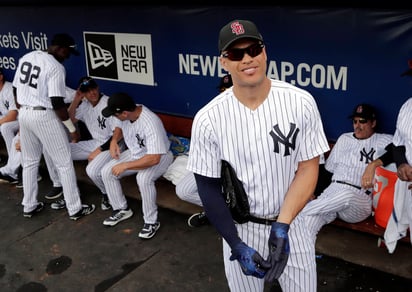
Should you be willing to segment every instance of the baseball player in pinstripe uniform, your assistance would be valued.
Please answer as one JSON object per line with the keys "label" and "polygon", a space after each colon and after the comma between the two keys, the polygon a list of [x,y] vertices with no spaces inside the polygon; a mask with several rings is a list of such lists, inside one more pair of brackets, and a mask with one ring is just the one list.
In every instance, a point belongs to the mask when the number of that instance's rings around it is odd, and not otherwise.
{"label": "baseball player in pinstripe uniform", "polygon": [[356,223],[364,220],[370,216],[372,212],[372,189],[364,189],[361,185],[361,177],[368,164],[376,158],[386,152],[385,148],[391,143],[392,135],[374,132],[377,125],[375,109],[371,105],[362,103],[356,106],[353,112],[350,116],[353,122],[353,132],[344,133],[339,137],[325,163],[325,169],[333,174],[331,183],[316,199],[309,202],[301,213],[308,216],[307,220],[308,228],[316,241],[316,235],[322,226],[329,223],[338,218],[350,223]]}
{"label": "baseball player in pinstripe uniform", "polygon": [[[10,156],[10,152],[13,151],[12,141],[14,137],[18,131],[18,110],[14,99],[12,83],[8,81],[6,81],[2,69],[0,69],[0,128],[1,134],[4,140],[8,156]],[[6,170],[0,172],[0,180],[5,181],[11,183],[17,183],[17,176],[15,175],[10,176]]]}
{"label": "baseball player in pinstripe uniform", "polygon": [[[379,157],[369,164],[362,177],[362,186],[365,188],[371,188],[374,184],[373,180],[375,175],[375,168],[381,166],[385,166],[393,162],[396,162],[397,174],[400,180],[412,182],[412,121],[410,117],[412,110],[412,96],[402,105],[397,118],[396,128],[392,143],[389,148],[387,153]],[[408,60],[408,64],[409,68],[400,75],[405,76],[412,77],[412,60]],[[408,189],[412,189],[412,184],[410,184]]]}
{"label": "baseball player in pinstripe uniform", "polygon": [[[199,192],[207,217],[223,238],[223,253],[226,277],[231,291],[264,291],[265,281],[271,284],[278,280],[283,291],[316,291],[317,285],[315,255],[315,248],[309,237],[303,216],[299,213],[311,196],[316,184],[320,155],[329,150],[319,112],[315,100],[308,92],[285,82],[270,79],[266,76],[267,64],[267,55],[262,37],[254,23],[246,20],[232,20],[220,30],[219,41],[220,65],[232,75],[233,86],[214,98],[195,115],[192,130],[188,169],[194,172]],[[226,160],[232,165],[244,187],[249,199],[251,217],[249,222],[238,224],[234,222],[221,194],[221,160]]]}
{"label": "baseball player in pinstripe uniform", "polygon": [[[88,168],[100,171],[101,169],[111,158],[109,151],[110,142],[114,131],[120,132],[117,136],[121,136],[120,121],[114,117],[103,117],[101,112],[107,105],[108,97],[100,92],[98,84],[93,78],[87,76],[80,79],[78,89],[73,100],[68,109],[72,121],[76,124],[79,120],[83,121],[88,130],[91,134],[92,139],[70,142],[70,147],[73,160],[87,160],[89,165]],[[58,185],[61,185],[56,169],[53,164],[48,164],[48,168],[54,179],[52,179],[54,188]],[[51,204],[51,208],[57,210],[65,208],[66,204],[65,199],[60,199]],[[102,199],[101,206],[102,210],[107,210],[111,208],[106,194],[102,192]],[[46,162],[51,162],[48,154],[44,153]],[[94,159],[101,155],[104,156],[104,159]],[[121,151],[125,148],[121,146]]]}
{"label": "baseball player in pinstripe uniform", "polygon": [[66,127],[73,138],[79,136],[71,120],[64,102],[65,90],[65,69],[62,62],[73,54],[77,55],[80,53],[75,48],[75,42],[70,35],[62,33],[54,36],[47,52],[38,50],[27,53],[19,59],[13,82],[15,97],[20,108],[19,113],[19,118],[23,173],[23,215],[29,218],[41,211],[45,205],[38,201],[38,188],[37,177],[40,160],[44,150],[50,156],[59,173],[61,179],[68,212],[70,219],[76,220],[93,212],[96,206],[82,204],[78,187],[68,139],[64,127]]}
{"label": "baseball player in pinstripe uniform", "polygon": [[[149,239],[153,237],[160,226],[156,201],[157,193],[155,181],[166,172],[173,160],[173,153],[169,150],[170,143],[164,127],[159,117],[144,105],[136,105],[132,97],[124,93],[116,93],[109,98],[107,107],[102,112],[103,116],[108,117],[114,115],[121,121],[121,126],[125,143],[128,149],[121,153],[112,153],[112,157],[117,157],[110,161],[102,168],[100,173],[95,172],[91,178],[103,193],[107,193],[113,209],[113,215],[103,221],[104,226],[113,226],[120,222],[129,218],[134,214],[129,207],[125,196],[122,190],[120,179],[125,176],[136,175],[136,180],[141,193],[144,225],[138,236],[143,239]],[[112,141],[112,145],[119,140],[115,132]]]}

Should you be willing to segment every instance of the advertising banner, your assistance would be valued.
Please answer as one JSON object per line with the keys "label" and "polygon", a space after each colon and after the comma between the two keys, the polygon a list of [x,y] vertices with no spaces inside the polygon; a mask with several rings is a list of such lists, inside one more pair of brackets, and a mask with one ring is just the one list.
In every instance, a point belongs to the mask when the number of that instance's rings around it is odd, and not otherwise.
{"label": "advertising banner", "polygon": [[0,21],[0,65],[9,81],[13,77],[19,57],[32,50],[46,50],[54,33],[67,32],[73,36],[81,53],[79,57],[73,56],[65,62],[68,86],[76,89],[79,78],[88,75],[96,79],[102,92],[108,95],[118,92],[127,92],[139,102],[158,112],[192,118],[198,110],[216,95],[220,77],[226,74],[219,62],[218,37],[220,28],[233,19],[249,19],[256,23],[263,36],[268,56],[268,77],[289,82],[310,92],[317,101],[328,139],[334,142],[341,133],[353,130],[349,116],[356,104],[365,102],[377,107],[380,132],[394,133],[397,114],[402,104],[412,94],[412,77],[399,77],[408,67],[408,59],[412,59],[412,10],[349,8],[286,7],[268,6],[263,7],[220,6],[187,8],[167,6],[100,5],[102,6],[3,6]]}

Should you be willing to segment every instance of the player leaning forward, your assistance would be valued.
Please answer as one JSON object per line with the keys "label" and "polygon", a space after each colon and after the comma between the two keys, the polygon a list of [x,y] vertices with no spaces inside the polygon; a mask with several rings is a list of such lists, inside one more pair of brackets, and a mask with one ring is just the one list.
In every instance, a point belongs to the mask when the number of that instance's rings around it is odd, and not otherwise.
{"label": "player leaning forward", "polygon": [[72,138],[77,140],[78,134],[69,116],[64,100],[66,94],[65,69],[62,64],[64,60],[69,58],[71,54],[80,54],[75,48],[74,38],[66,34],[56,34],[46,52],[40,50],[27,53],[20,60],[13,81],[13,85],[17,102],[20,106],[19,114],[20,136],[23,172],[23,190],[24,194],[22,203],[24,207],[24,217],[31,217],[43,209],[44,204],[38,201],[38,188],[37,177],[40,159],[44,150],[49,155],[59,174],[62,183],[63,191],[70,219],[76,220],[93,212],[95,205],[83,205],[81,201],[68,139],[64,126],[68,129]]}
{"label": "player leaning forward", "polygon": [[[264,279],[271,284],[278,279],[283,291],[316,291],[317,284],[315,254],[315,249],[305,228],[304,219],[299,213],[311,196],[315,188],[319,164],[319,155],[329,150],[319,112],[314,99],[308,92],[281,81],[267,78],[267,55],[263,40],[254,23],[244,20],[235,20],[222,27],[219,37],[220,64],[232,75],[233,87],[218,95],[198,112],[195,117],[192,130],[188,169],[194,172],[200,195],[208,218],[224,239],[223,248],[225,271],[229,286],[232,291],[264,291]],[[226,160],[233,166],[248,195],[251,214],[255,217],[268,219],[266,224],[250,222],[242,224],[234,223],[222,197],[220,180],[221,160]]]}

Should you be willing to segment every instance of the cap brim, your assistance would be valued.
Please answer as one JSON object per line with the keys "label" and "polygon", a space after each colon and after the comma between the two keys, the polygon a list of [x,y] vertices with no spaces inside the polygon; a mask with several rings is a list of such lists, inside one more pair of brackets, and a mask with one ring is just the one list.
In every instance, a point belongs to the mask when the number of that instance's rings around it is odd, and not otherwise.
{"label": "cap brim", "polygon": [[108,107],[104,108],[102,111],[102,115],[107,118],[108,117],[112,116],[115,112],[114,110]]}
{"label": "cap brim", "polygon": [[222,46],[221,52],[225,51],[226,50],[235,42],[241,39],[252,39],[257,40],[261,42],[263,42],[263,40],[254,35],[239,35],[239,36],[232,40],[223,47]]}

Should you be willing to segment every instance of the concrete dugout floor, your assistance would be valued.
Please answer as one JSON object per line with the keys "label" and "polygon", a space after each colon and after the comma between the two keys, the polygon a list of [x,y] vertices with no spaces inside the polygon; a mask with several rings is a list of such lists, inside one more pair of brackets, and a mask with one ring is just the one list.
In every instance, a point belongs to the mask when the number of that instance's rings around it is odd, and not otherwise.
{"label": "concrete dugout floor", "polygon": [[[133,217],[113,227],[104,227],[101,222],[112,213],[100,210],[100,199],[97,188],[84,180],[80,179],[79,186],[85,202],[96,204],[97,208],[94,213],[77,221],[70,220],[65,210],[53,211],[48,202],[44,211],[30,219],[23,217],[21,204],[22,192],[9,184],[0,184],[0,235],[0,292],[25,291],[35,292],[46,291],[58,292],[119,291],[125,292],[140,291],[228,291],[221,254],[221,239],[211,226],[190,229],[186,223],[189,209],[183,208],[181,212],[159,206],[159,217],[161,227],[155,237],[149,240],[140,240],[137,235],[143,224],[140,199],[129,198],[130,206],[135,212]],[[332,226],[327,226],[320,232],[317,243],[318,285],[318,292],[329,291],[412,291],[412,250],[409,244],[399,244],[394,254],[390,255],[385,249],[377,247],[377,238]],[[51,185],[46,172],[42,171],[44,180],[39,183],[41,200]],[[128,182],[124,182],[124,191],[131,192],[137,189]],[[281,291],[278,286],[266,287],[265,292]],[[168,199],[175,200],[174,196],[161,194],[164,205]],[[166,191],[160,186],[159,192]]]}

